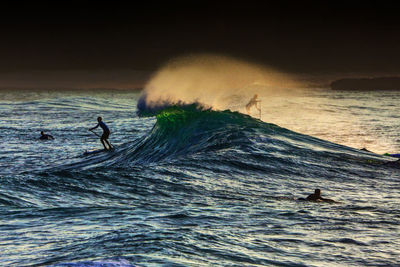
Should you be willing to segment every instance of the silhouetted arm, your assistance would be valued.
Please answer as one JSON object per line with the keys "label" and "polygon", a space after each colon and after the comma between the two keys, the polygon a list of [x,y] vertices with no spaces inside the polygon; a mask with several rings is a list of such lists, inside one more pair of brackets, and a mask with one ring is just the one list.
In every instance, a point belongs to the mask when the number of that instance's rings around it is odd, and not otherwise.
{"label": "silhouetted arm", "polygon": [[91,131],[99,127],[100,124],[99,123],[94,127],[89,129],[89,131]]}

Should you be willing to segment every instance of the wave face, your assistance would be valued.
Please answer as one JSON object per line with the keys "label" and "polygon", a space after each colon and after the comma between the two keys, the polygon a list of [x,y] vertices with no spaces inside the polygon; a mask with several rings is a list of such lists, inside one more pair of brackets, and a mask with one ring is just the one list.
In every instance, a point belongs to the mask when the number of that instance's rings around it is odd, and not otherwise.
{"label": "wave face", "polygon": [[[6,265],[97,266],[107,262],[116,266],[139,266],[158,265],[181,266],[288,265],[292,266],[327,265],[336,262],[352,265],[395,264],[399,256],[397,238],[393,233],[400,223],[398,182],[400,178],[398,165],[390,158],[340,145],[291,131],[237,112],[211,110],[197,104],[165,106],[157,110],[143,110],[152,117],[131,117],[136,110],[124,111],[119,104],[109,109],[116,120],[108,125],[112,128],[111,142],[116,144],[114,151],[84,156],[79,149],[69,158],[46,150],[54,159],[46,165],[45,161],[33,161],[38,168],[16,172],[20,167],[9,168],[12,172],[2,173],[2,187],[0,191],[0,213],[2,217],[0,228],[0,245],[8,248],[0,256],[0,262]],[[321,188],[323,196],[337,200],[337,204],[301,202],[296,200],[313,192],[315,188]],[[89,132],[86,136],[74,136],[72,129],[62,137],[54,133],[56,139],[51,143],[40,143],[34,154],[51,144],[56,147],[58,139],[79,143],[84,138],[93,138]],[[88,106],[86,98],[80,112],[86,116],[75,117],[71,123],[82,123],[100,112]],[[62,118],[77,113],[76,107],[58,103]],[[30,114],[37,104],[47,110],[46,103],[31,103]],[[68,125],[60,130],[60,135],[69,129]],[[17,119],[12,127],[19,128]],[[26,250],[27,242],[31,243],[30,249]],[[53,115],[59,121],[59,113]],[[349,248],[356,253],[348,254]]]}
{"label": "wave face", "polygon": [[360,152],[361,151],[290,131],[273,124],[267,123],[237,112],[225,111],[217,111],[206,109],[199,104],[184,104],[147,109],[143,114],[156,115],[156,122],[149,134],[133,142],[128,142],[122,145],[114,152],[104,155],[85,161],[66,167],[71,168],[81,167],[87,169],[98,165],[110,167],[123,167],[141,164],[151,164],[161,162],[173,162],[178,165],[180,160],[194,160],[199,164],[204,160],[208,165],[210,160],[214,159],[215,166],[226,164],[231,168],[247,171],[257,167],[263,170],[274,169],[281,165],[285,172],[292,170],[291,175],[302,173],[302,164],[312,163],[312,166],[322,172],[327,168],[337,167],[341,169],[345,169],[349,160],[353,160],[357,163],[371,161],[384,163],[381,158]]}

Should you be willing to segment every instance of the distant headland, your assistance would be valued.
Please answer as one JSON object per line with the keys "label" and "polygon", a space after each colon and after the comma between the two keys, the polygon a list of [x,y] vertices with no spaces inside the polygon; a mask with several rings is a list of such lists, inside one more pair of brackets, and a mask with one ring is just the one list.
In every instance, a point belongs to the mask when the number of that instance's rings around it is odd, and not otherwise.
{"label": "distant headland", "polygon": [[341,79],[333,81],[330,85],[331,89],[336,90],[400,90],[400,77],[378,77],[376,78],[349,78]]}

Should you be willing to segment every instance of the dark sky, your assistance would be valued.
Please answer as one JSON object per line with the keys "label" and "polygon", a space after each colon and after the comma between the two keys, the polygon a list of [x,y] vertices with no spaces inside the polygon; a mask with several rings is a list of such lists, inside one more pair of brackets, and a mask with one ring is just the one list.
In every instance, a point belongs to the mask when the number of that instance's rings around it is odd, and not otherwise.
{"label": "dark sky", "polygon": [[35,70],[110,70],[121,69],[154,70],[169,58],[185,54],[207,52],[227,55],[275,66],[284,70],[304,73],[385,71],[392,72],[400,71],[400,21],[398,17],[398,9],[388,4],[377,2],[368,4],[363,1],[354,2],[296,1],[254,2],[256,1],[224,2],[189,1],[185,4],[147,1],[141,4],[132,1],[119,4],[110,1],[106,4],[83,2],[71,4],[54,2],[53,4],[23,3],[10,7],[2,7],[0,19],[0,72]]}

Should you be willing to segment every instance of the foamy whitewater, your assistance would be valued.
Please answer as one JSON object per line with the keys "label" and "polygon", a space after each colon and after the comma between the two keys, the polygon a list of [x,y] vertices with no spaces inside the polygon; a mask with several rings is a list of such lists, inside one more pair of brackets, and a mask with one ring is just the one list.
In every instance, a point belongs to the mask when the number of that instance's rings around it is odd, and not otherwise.
{"label": "foamy whitewater", "polygon": [[[225,92],[219,95],[218,108],[185,98],[147,99],[156,89],[148,87],[142,93],[117,91],[95,92],[2,92],[0,99],[0,126],[2,133],[0,148],[0,265],[5,266],[334,266],[398,265],[400,256],[400,165],[395,158],[381,155],[385,153],[400,153],[399,92],[338,92],[316,88],[288,94],[267,94],[258,84],[248,91],[239,89],[228,101]],[[98,138],[87,130],[95,125],[100,115],[111,129],[110,141],[116,147],[113,151],[84,155],[84,151],[102,147]],[[296,200],[311,193],[319,187],[324,197],[334,199],[339,203],[307,202]],[[248,117],[243,106],[254,93],[258,93],[261,101],[261,121],[258,112],[252,109]],[[41,130],[54,136],[55,140],[38,141]],[[157,74],[149,85],[158,86]],[[374,152],[362,151],[362,147]]]}

